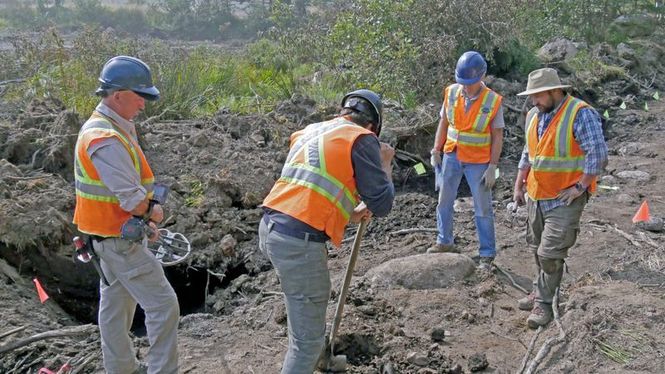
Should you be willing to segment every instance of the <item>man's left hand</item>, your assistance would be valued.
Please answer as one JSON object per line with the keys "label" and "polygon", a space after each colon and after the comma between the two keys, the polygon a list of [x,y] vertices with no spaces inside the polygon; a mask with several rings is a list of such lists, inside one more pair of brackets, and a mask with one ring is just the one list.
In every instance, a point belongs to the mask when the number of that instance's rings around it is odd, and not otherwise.
{"label": "man's left hand", "polygon": [[574,200],[583,194],[586,190],[584,189],[578,189],[577,185],[568,188],[561,191],[557,197],[560,201],[564,202],[566,205],[570,205]]}
{"label": "man's left hand", "polygon": [[361,202],[354,210],[352,214],[351,213],[350,222],[353,223],[358,223],[362,220],[371,218],[372,214],[367,207],[364,202]]}
{"label": "man's left hand", "polygon": [[491,190],[495,184],[496,178],[496,169],[497,165],[493,164],[490,163],[484,173],[483,178],[482,178],[486,187],[486,188]]}
{"label": "man's left hand", "polygon": [[149,242],[154,242],[158,240],[160,236],[160,234],[159,230],[156,225],[153,221],[149,221],[148,224],[148,238]]}

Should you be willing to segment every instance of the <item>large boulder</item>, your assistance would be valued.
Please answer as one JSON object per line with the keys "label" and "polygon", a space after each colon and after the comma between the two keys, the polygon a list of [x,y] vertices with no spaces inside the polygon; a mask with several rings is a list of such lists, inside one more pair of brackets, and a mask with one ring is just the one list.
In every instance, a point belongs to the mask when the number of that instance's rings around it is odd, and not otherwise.
{"label": "large boulder", "polygon": [[431,289],[444,288],[467,277],[474,272],[475,264],[468,256],[452,253],[440,253],[436,254],[422,254],[390,260],[368,271],[365,276],[374,287],[385,288],[392,288],[401,287],[409,289]]}
{"label": "large boulder", "polygon": [[546,63],[566,61],[573,58],[578,53],[578,49],[575,43],[565,38],[555,38],[541,47],[537,53],[537,57],[541,62]]}
{"label": "large boulder", "polygon": [[610,26],[609,29],[610,34],[626,36],[632,38],[648,36],[652,34],[657,26],[656,20],[652,17],[645,14],[639,15],[627,15],[621,16],[615,19]]}

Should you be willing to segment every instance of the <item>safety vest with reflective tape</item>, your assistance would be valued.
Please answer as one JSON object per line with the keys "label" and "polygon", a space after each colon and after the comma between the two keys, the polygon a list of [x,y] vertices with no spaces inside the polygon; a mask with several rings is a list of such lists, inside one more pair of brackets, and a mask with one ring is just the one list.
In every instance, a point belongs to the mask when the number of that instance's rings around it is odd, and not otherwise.
{"label": "safety vest with reflective tape", "polygon": [[483,86],[478,98],[472,104],[468,111],[465,110],[464,99],[462,94],[463,86],[459,84],[454,84],[447,87],[444,93],[444,102],[446,106],[445,114],[448,121],[447,139],[443,149],[446,154],[457,150],[457,157],[461,162],[474,163],[489,163],[491,154],[491,124],[502,103],[502,97],[487,87]]}
{"label": "safety vest with reflective tape", "polygon": [[312,124],[303,129],[292,134],[290,149],[281,176],[263,202],[264,206],[281,212],[301,221],[318,230],[323,231],[330,237],[333,244],[340,247],[346,225],[354,209],[360,202],[356,187],[351,157],[352,147],[358,136],[373,133],[341,117],[329,121]]}
{"label": "safety vest with reflective tape", "polygon": [[[573,129],[575,119],[580,109],[589,106],[586,102],[568,95],[558,111],[552,119],[541,139],[538,139],[538,109],[534,107],[527,113],[526,122],[527,127],[526,136],[526,141],[531,167],[527,180],[527,194],[534,200],[543,200],[554,199],[561,191],[574,185],[578,182],[584,173],[584,153],[575,139]],[[596,189],[595,178],[587,190],[594,193]]]}
{"label": "safety vest with reflective tape", "polygon": [[141,179],[141,184],[148,192],[148,196],[151,196],[153,190],[154,176],[143,152],[135,139],[122,130],[107,118],[95,112],[80,130],[75,150],[75,173],[76,205],[73,222],[81,232],[106,237],[119,237],[121,232],[121,225],[131,217],[130,213],[122,209],[117,198],[103,183],[88,153],[89,146],[97,140],[113,137],[117,138],[127,150]]}

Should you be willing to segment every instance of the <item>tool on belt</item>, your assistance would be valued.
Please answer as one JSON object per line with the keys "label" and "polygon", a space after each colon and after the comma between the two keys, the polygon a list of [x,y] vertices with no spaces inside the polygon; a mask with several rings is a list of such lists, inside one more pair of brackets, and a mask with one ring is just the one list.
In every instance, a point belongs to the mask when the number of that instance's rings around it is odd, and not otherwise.
{"label": "tool on belt", "polygon": [[88,237],[87,241],[77,236],[73,238],[73,242],[75,247],[76,258],[80,261],[84,263],[89,263],[91,262],[99,275],[103,283],[107,286],[110,286],[106,278],[100,265],[99,259],[97,255],[94,251],[92,243],[92,238]]}

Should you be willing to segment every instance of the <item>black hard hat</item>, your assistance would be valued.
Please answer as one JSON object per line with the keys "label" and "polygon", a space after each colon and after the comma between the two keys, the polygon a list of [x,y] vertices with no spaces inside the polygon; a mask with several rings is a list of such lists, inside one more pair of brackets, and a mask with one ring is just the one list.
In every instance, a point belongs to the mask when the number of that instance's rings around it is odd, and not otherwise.
{"label": "black hard hat", "polygon": [[141,60],[133,57],[125,56],[116,56],[107,61],[103,68],[99,78],[100,86],[96,91],[96,95],[101,95],[108,90],[130,90],[143,97],[144,99],[153,101],[159,99],[160,95],[159,91],[153,84],[150,68]]}
{"label": "black hard hat", "polygon": [[375,127],[374,132],[378,137],[380,133],[382,124],[382,115],[383,105],[380,96],[376,93],[367,89],[360,89],[346,94],[342,100],[341,104],[342,108],[349,108],[367,115],[373,119]]}

